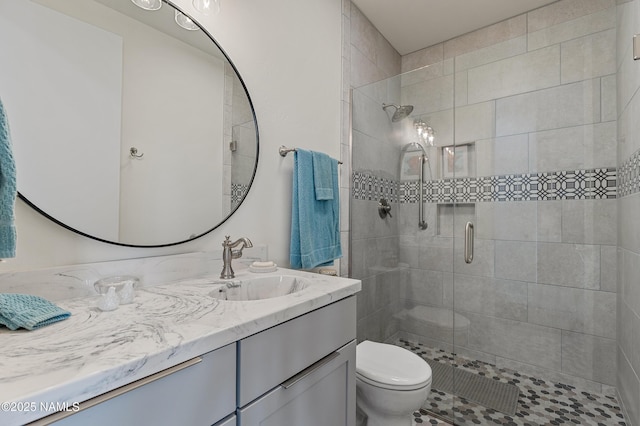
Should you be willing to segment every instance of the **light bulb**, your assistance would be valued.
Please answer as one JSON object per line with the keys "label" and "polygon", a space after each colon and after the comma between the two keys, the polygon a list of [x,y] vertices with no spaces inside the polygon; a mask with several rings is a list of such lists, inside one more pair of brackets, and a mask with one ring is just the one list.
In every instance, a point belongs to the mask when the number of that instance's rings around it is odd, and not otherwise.
{"label": "light bulb", "polygon": [[427,125],[424,121],[420,120],[414,120],[414,127],[418,136],[419,140],[432,146],[435,139],[435,132],[431,126]]}
{"label": "light bulb", "polygon": [[201,13],[205,15],[214,15],[220,13],[220,0],[193,0],[192,3],[195,9]]}
{"label": "light bulb", "polygon": [[154,10],[158,10],[160,9],[162,5],[162,1],[160,0],[131,0],[135,5],[145,10],[154,11]]}
{"label": "light bulb", "polygon": [[181,11],[176,10],[175,13],[175,22],[181,27],[187,30],[194,31],[198,30],[199,28],[189,17],[180,12]]}
{"label": "light bulb", "polygon": [[427,138],[430,145],[433,145],[435,140],[435,132],[433,128],[429,126],[427,129],[427,133],[428,137]]}

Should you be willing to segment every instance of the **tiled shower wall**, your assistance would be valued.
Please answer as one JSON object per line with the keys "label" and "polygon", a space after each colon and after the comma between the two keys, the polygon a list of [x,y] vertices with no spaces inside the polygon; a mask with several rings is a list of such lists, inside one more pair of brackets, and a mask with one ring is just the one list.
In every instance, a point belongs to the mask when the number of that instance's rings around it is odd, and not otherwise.
{"label": "tiled shower wall", "polygon": [[[358,340],[383,341],[397,331],[391,318],[397,307],[399,299],[397,288],[400,273],[397,267],[398,257],[398,227],[395,221],[381,221],[377,211],[378,200],[358,200],[350,197],[352,171],[345,168],[348,158],[353,157],[353,171],[366,171],[368,175],[383,179],[395,179],[398,147],[387,141],[391,127],[389,116],[382,109],[382,103],[397,103],[399,99],[399,88],[382,87],[378,93],[374,93],[353,103],[354,107],[363,106],[360,115],[372,114],[358,124],[358,113],[354,111],[353,141],[350,145],[349,124],[351,95],[350,89],[395,76],[400,73],[401,57],[387,41],[350,0],[345,0],[343,12],[343,85],[343,128],[347,132],[343,135],[342,166],[343,185],[351,210],[351,246],[350,251],[351,277],[362,279],[362,290],[358,295],[357,311],[358,325]],[[397,201],[390,199],[393,216],[397,211]]]}
{"label": "tiled shower wall", "polygon": [[[460,203],[455,213],[456,234],[451,233],[453,211],[441,194],[445,181],[426,185],[432,195],[427,215],[433,227],[419,234],[413,221],[401,221],[400,261],[409,265],[407,286],[403,293],[403,322],[397,327],[416,335],[431,329],[432,320],[424,321],[425,310],[415,310],[418,305],[456,310],[455,351],[504,366],[587,387],[611,392],[615,383],[616,293],[616,104],[615,47],[616,5],[614,0],[564,0],[403,57],[403,72],[430,64],[418,74],[410,73],[402,82],[402,103],[415,105],[414,113],[436,129],[438,145],[474,143],[469,178],[449,183]],[[469,266],[463,262],[462,231],[467,220],[476,223],[475,259]],[[401,216],[417,217],[415,204],[401,204]],[[439,151],[430,156],[435,179],[439,178]],[[451,334],[443,331],[434,344],[451,344]]]}
{"label": "tiled shower wall", "polygon": [[618,228],[618,273],[617,364],[617,389],[626,412],[626,417],[631,425],[640,425],[640,223],[638,219],[640,210],[640,124],[639,118],[640,96],[637,91],[640,86],[640,62],[632,60],[632,36],[640,31],[640,1],[633,0],[628,2],[620,1],[617,7],[617,49],[618,105],[618,167],[619,171]]}
{"label": "tiled shower wall", "polygon": [[[383,340],[397,331],[430,336],[440,345],[451,344],[451,330],[430,328],[419,307],[444,307],[435,316],[456,310],[456,350],[488,361],[597,390],[613,391],[616,367],[616,203],[615,199],[616,135],[616,3],[612,0],[565,0],[403,57],[402,72],[428,67],[354,92],[352,233],[352,276],[363,279],[363,291],[359,298],[359,338]],[[463,263],[461,234],[452,235],[454,212],[447,200],[432,197],[426,207],[429,230],[417,231],[417,203],[402,199],[402,189],[389,195],[395,220],[380,220],[375,209],[377,198],[398,181],[399,151],[398,129],[378,107],[382,101],[415,105],[412,117],[420,116],[436,129],[438,146],[473,142],[473,166],[469,166],[470,178],[450,185],[468,192],[477,183],[489,182],[484,198],[467,197],[454,213],[458,233],[467,219],[476,222],[476,258],[471,266]],[[350,76],[353,88],[388,76],[377,61],[392,56],[379,53],[378,34],[354,7],[350,7]],[[431,148],[429,169],[433,180],[446,184],[439,176],[439,151]],[[595,179],[604,189],[596,191],[592,186]],[[367,117],[372,121],[356,123],[356,117]],[[516,185],[524,183],[526,194]]]}

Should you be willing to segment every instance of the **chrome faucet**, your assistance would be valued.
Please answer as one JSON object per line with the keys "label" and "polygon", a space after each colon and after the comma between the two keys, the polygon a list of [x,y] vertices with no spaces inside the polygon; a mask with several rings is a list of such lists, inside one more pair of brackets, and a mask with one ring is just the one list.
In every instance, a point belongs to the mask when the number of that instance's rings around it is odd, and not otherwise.
{"label": "chrome faucet", "polygon": [[[230,236],[226,236],[226,240],[222,243],[223,249],[223,269],[220,275],[220,279],[231,279],[235,277],[232,267],[232,259],[236,259],[241,257],[243,248],[250,248],[254,246],[248,238],[241,238],[234,242],[231,243]],[[231,250],[241,244],[243,245],[238,250]]]}

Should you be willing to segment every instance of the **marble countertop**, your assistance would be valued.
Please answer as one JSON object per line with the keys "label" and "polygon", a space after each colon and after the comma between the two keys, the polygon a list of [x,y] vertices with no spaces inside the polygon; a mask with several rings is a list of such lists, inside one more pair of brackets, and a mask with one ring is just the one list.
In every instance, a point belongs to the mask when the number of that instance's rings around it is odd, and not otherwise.
{"label": "marble countertop", "polygon": [[275,272],[255,275],[237,262],[236,279],[282,274],[309,277],[310,285],[301,292],[275,298],[256,301],[231,301],[219,300],[209,294],[220,285],[211,283],[220,280],[215,274],[201,274],[195,279],[184,278],[171,283],[146,286],[137,290],[133,304],[122,305],[114,311],[104,312],[97,308],[98,295],[86,296],[56,301],[57,305],[73,313],[69,319],[34,331],[0,329],[0,424],[6,426],[23,424],[53,413],[39,408],[55,403],[73,405],[180,363],[356,293],[360,290],[360,281],[280,268]]}

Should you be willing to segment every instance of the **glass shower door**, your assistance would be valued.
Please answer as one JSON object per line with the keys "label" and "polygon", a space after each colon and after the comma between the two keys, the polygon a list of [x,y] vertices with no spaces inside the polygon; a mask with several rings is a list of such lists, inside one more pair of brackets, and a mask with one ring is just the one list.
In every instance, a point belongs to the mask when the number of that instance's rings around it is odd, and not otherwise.
{"label": "glass shower door", "polygon": [[[441,149],[440,179],[450,179],[453,196],[453,300],[454,346],[452,362],[455,367],[451,388],[455,424],[472,424],[479,419],[484,422],[511,422],[516,419],[520,392],[518,376],[505,371],[505,367],[526,363],[531,365],[546,358],[545,337],[536,326],[528,323],[528,302],[529,284],[536,281],[538,206],[536,186],[529,169],[530,161],[535,152],[529,152],[529,134],[505,129],[502,107],[496,99],[477,97],[466,84],[455,87],[457,103],[454,108],[453,145]],[[468,79],[468,70],[456,73],[457,81]]]}
{"label": "glass shower door", "polygon": [[[456,386],[459,367],[456,363],[456,343],[468,336],[469,320],[455,311],[454,272],[460,242],[457,230],[475,220],[472,208],[458,203],[456,177],[463,172],[470,176],[476,171],[471,162],[462,170],[462,150],[455,145],[454,74],[448,71],[440,63],[401,75],[401,104],[414,106],[410,119],[405,121],[401,132],[405,145],[419,145],[426,155],[422,174],[413,178],[403,173],[406,168],[402,167],[399,182],[401,203],[399,207],[400,258],[406,269],[403,303],[398,324],[402,338],[399,343],[418,354],[429,363],[432,370],[432,388],[429,396],[418,413],[424,423],[433,420],[452,423],[456,420]],[[473,146],[464,153],[468,158],[473,155]]]}
{"label": "glass shower door", "polygon": [[[440,384],[452,370],[433,364],[434,359],[445,360],[453,351],[453,329],[453,206],[448,182],[436,179],[438,144],[452,145],[453,88],[437,69],[426,68],[354,89],[352,93],[352,153],[351,236],[351,276],[362,280],[362,290],[358,295],[358,341],[370,340],[397,345],[422,357],[430,363]],[[436,415],[444,419],[453,414],[453,397],[437,388],[432,388],[429,400],[413,413],[424,422]],[[435,83],[449,88],[445,97],[443,89],[438,101],[428,94]],[[438,210],[438,202],[447,201],[442,207]],[[438,211],[443,219],[438,223]]]}

